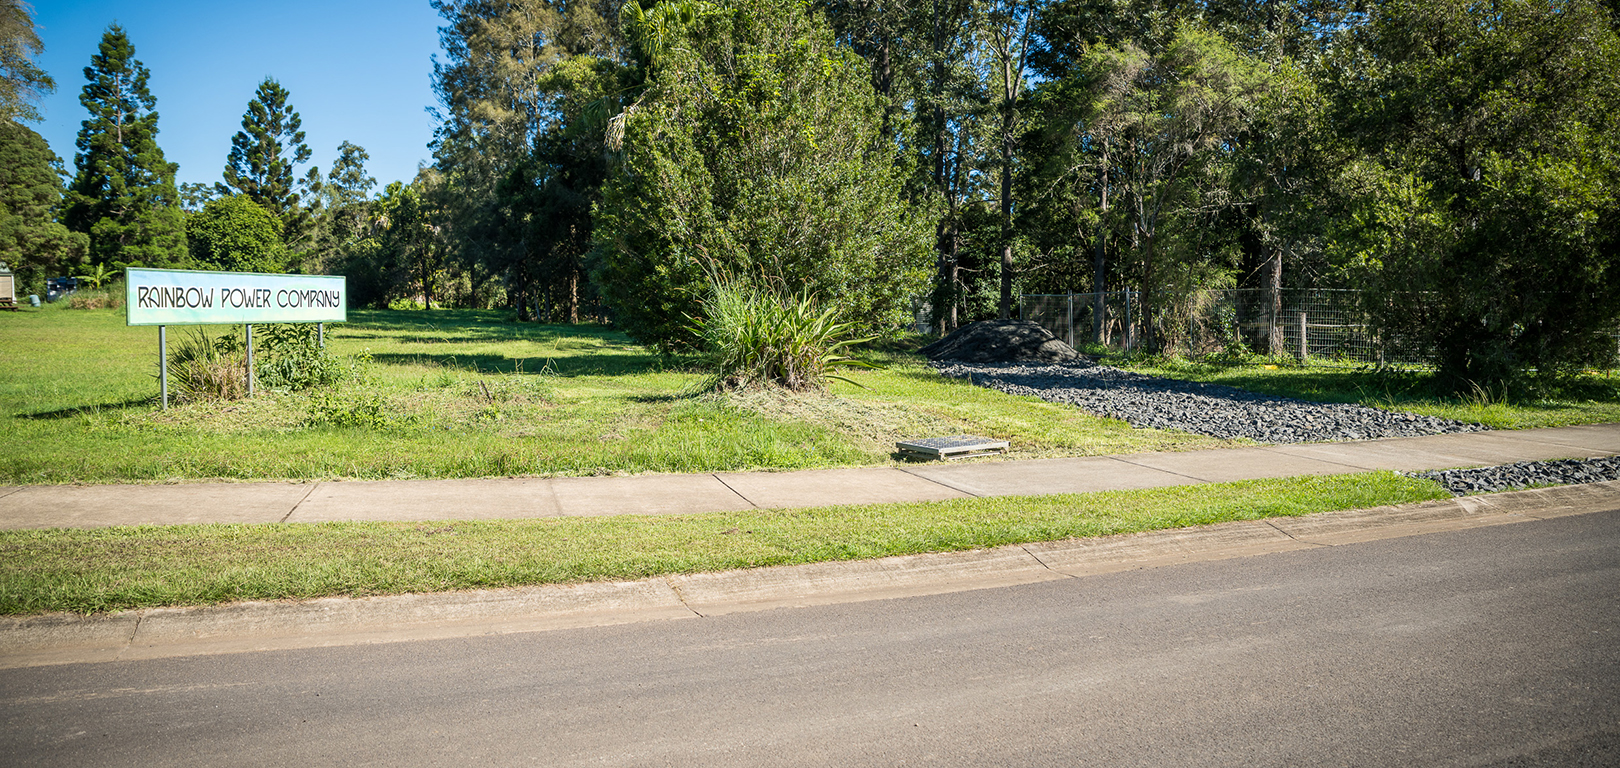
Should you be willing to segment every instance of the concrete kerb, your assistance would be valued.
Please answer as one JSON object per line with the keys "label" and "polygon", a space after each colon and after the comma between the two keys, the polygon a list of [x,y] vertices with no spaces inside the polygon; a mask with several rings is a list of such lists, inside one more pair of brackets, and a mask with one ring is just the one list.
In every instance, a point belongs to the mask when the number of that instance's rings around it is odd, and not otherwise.
{"label": "concrete kerb", "polygon": [[1620,481],[1442,500],[1412,505],[1335,512],[1096,538],[1007,546],[993,549],[663,577],[631,582],[594,583],[417,595],[242,603],[219,606],[149,609],[88,617],[64,614],[0,619],[0,668],[186,656],[433,639],[714,616],[728,613],[966,591],[1192,562],[1223,559],[1620,509]]}

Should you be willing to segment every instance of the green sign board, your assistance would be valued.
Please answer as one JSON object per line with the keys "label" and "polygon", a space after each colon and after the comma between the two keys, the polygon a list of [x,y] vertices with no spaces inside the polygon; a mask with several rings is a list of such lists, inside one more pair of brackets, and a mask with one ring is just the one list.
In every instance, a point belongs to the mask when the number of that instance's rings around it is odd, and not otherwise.
{"label": "green sign board", "polygon": [[303,323],[346,322],[346,278],[342,276],[324,276],[127,268],[126,273],[126,307],[127,325],[161,325]]}

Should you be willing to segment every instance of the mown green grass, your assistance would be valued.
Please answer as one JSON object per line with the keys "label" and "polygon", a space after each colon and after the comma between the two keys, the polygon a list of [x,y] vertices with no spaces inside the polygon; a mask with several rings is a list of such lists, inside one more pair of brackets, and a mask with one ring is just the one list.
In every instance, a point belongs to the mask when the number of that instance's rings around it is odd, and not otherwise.
{"label": "mown green grass", "polygon": [[[124,326],[122,310],[72,310],[52,308],[0,314],[0,406],[10,439],[0,444],[0,483],[157,482],[214,479],[412,478],[795,469],[888,463],[896,439],[967,432],[1011,440],[1014,458],[1214,447],[1225,442],[1193,435],[1143,430],[1030,398],[1013,397],[943,379],[913,357],[899,356],[891,368],[850,374],[866,388],[838,383],[829,396],[715,395],[700,392],[708,376],[686,359],[658,357],[612,330],[596,326],[545,326],[507,322],[505,313],[484,311],[350,312],[351,323],[328,327],[329,346],[337,355],[371,355],[367,378],[318,395],[270,392],[246,402],[185,405],[157,412],[156,328]],[[170,341],[191,330],[173,327]]]}
{"label": "mown green grass", "polygon": [[1463,395],[1442,394],[1422,372],[1318,365],[1296,365],[1284,360],[1272,364],[1250,361],[1232,363],[1144,357],[1107,356],[1105,362],[1132,370],[1164,377],[1223,384],[1260,393],[1324,402],[1346,402],[1483,424],[1497,429],[1519,429],[1597,423],[1620,422],[1620,376],[1614,371],[1596,371],[1536,392],[1477,391]]}
{"label": "mown green grass", "polygon": [[298,599],[340,595],[357,596],[642,578],[660,575],[960,550],[1422,501],[1450,496],[1434,483],[1382,472],[1357,475],[1258,480],[1213,485],[1069,495],[672,516],[407,523],[227,524],[0,531],[0,613],[89,612],[260,599]]}

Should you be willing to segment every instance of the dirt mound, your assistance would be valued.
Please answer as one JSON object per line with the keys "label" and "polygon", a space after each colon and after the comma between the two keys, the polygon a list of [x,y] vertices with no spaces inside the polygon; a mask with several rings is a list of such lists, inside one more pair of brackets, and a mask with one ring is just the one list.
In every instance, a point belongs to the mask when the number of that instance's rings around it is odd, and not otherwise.
{"label": "dirt mound", "polygon": [[1038,324],[1026,321],[986,320],[967,325],[918,350],[933,360],[953,360],[984,363],[1021,362],[1067,363],[1085,360],[1082,355]]}

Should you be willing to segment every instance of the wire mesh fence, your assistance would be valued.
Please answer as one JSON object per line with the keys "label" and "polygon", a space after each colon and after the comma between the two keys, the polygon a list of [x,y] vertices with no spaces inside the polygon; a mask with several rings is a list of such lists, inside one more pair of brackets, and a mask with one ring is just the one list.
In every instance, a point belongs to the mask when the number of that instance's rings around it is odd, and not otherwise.
{"label": "wire mesh fence", "polygon": [[[1286,289],[1274,292],[1262,289],[1201,290],[1178,300],[1161,302],[1151,327],[1163,351],[1192,356],[1242,352],[1290,356],[1323,364],[1418,363],[1423,359],[1422,351],[1384,343],[1372,333],[1359,291],[1338,289]],[[1072,345],[1092,343],[1123,350],[1137,350],[1150,329],[1142,311],[1140,291],[1124,291],[1101,293],[1026,295],[1020,296],[1020,317],[1041,325]],[[1385,359],[1390,348],[1400,349],[1399,359]]]}

